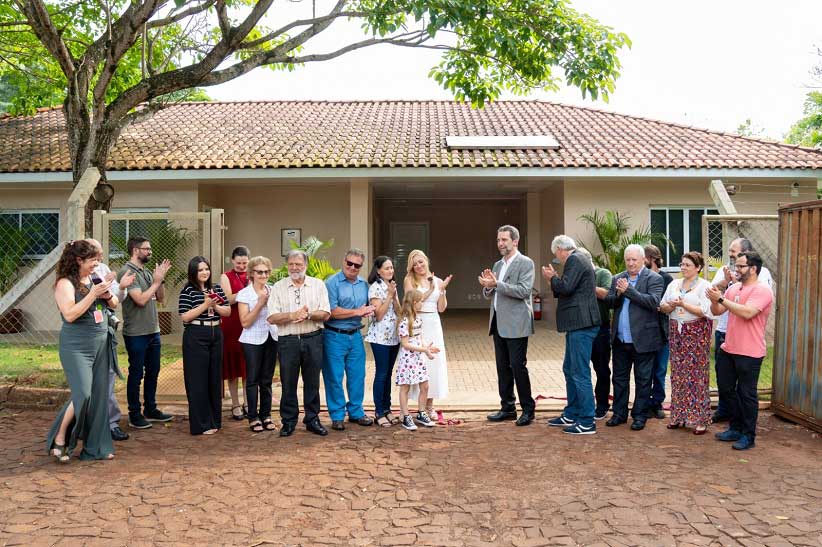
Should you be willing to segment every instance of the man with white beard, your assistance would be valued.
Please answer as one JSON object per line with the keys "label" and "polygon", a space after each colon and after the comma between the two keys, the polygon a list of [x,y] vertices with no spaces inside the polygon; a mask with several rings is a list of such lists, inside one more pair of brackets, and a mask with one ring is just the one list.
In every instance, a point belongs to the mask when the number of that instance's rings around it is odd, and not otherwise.
{"label": "man with white beard", "polygon": [[327,289],[323,281],[305,274],[309,259],[305,252],[295,249],[289,252],[286,258],[289,277],[278,281],[272,288],[267,307],[271,313],[268,317],[268,322],[277,325],[279,334],[278,351],[282,389],[280,408],[282,424],[280,436],[285,437],[293,434],[299,414],[297,391],[299,377],[302,373],[303,385],[304,423],[308,431],[323,436],[329,434],[319,419],[320,404],[319,387],[321,370],[323,362],[323,334],[324,322],[330,318],[330,307]]}

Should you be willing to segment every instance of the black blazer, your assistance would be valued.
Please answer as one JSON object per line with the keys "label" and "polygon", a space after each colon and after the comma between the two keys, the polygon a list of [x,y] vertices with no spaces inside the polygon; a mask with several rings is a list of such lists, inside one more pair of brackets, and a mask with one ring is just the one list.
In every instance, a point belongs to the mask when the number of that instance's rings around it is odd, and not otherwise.
{"label": "black blazer", "polygon": [[619,279],[628,278],[628,274],[624,271],[614,277],[608,294],[604,301],[607,305],[615,310],[612,321],[611,336],[612,343],[617,339],[620,313],[626,297],[630,300],[629,316],[630,320],[630,331],[636,351],[641,353],[658,351],[664,344],[663,334],[658,309],[663,293],[663,277],[645,267],[640,273],[635,288],[630,285],[623,295],[618,295],[616,291],[616,284]]}
{"label": "black blazer", "polygon": [[595,290],[596,284],[595,273],[589,261],[574,251],[565,262],[562,276],[557,276],[551,279],[551,287],[554,297],[558,299],[556,317],[558,332],[566,332],[600,325],[601,321]]}

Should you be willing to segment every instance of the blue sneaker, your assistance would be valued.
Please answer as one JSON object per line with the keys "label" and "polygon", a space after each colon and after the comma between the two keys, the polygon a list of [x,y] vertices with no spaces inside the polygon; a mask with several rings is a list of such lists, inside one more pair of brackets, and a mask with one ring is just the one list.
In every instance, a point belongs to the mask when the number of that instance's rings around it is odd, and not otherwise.
{"label": "blue sneaker", "polygon": [[576,422],[568,418],[563,415],[560,416],[549,420],[546,423],[550,426],[568,428],[566,427],[573,426]]}
{"label": "blue sneaker", "polygon": [[755,442],[753,437],[748,435],[742,435],[737,442],[732,445],[732,448],[736,450],[746,450],[751,448],[755,446]]}
{"label": "blue sneaker", "polygon": [[589,426],[584,426],[578,423],[570,427],[564,428],[563,431],[565,433],[577,435],[589,435],[596,434],[596,427],[594,423]]}
{"label": "blue sneaker", "polygon": [[735,442],[740,440],[743,436],[741,432],[732,429],[728,429],[725,431],[716,433],[715,438],[720,441],[731,442]]}

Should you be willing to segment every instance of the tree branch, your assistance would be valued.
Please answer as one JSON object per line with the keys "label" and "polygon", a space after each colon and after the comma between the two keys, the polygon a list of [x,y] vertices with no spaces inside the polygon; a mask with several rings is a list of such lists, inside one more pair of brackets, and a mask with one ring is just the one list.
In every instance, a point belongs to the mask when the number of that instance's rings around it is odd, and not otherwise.
{"label": "tree branch", "polygon": [[152,29],[169,25],[180,21],[186,18],[206,11],[215,4],[216,0],[208,0],[200,5],[189,8],[181,12],[162,19],[147,22],[147,28]]}
{"label": "tree branch", "polygon": [[21,4],[20,0],[16,0],[17,6],[26,16],[31,29],[56,61],[67,78],[72,78],[75,72],[74,59],[53,22],[42,0],[26,0]]}

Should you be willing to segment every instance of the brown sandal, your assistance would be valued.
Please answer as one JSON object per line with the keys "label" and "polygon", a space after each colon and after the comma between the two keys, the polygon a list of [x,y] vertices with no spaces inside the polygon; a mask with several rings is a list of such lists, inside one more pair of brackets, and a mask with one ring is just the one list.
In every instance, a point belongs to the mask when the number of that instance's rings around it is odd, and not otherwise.
{"label": "brown sandal", "polygon": [[391,425],[397,425],[401,423],[401,419],[398,417],[394,415],[389,411],[383,416],[386,418],[390,421]]}

